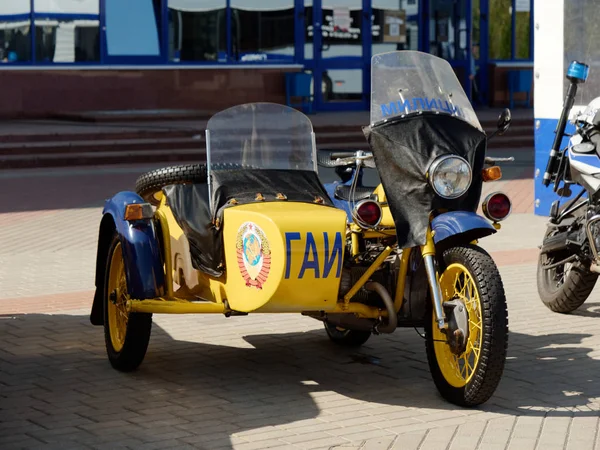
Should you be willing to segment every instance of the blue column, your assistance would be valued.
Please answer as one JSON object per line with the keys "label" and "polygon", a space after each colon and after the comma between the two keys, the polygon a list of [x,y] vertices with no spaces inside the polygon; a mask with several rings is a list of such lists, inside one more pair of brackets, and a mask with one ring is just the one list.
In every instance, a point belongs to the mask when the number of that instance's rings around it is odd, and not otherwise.
{"label": "blue column", "polygon": [[304,4],[304,0],[295,0],[294,5],[294,27],[295,25],[294,36],[295,45],[294,54],[294,62],[300,64],[304,63],[305,32],[304,19],[305,15]]}
{"label": "blue column", "polygon": [[34,4],[34,0],[30,0],[30,32],[31,54],[30,63],[33,65],[36,61],[36,36],[35,17]]}
{"label": "blue column", "polygon": [[230,0],[226,0],[226,43],[227,59],[226,57],[227,62],[232,62],[232,22],[231,5]]}
{"label": "blue column", "polygon": [[516,0],[512,0],[511,9],[512,14],[511,15],[511,59],[514,60],[516,59]]}
{"label": "blue column", "polygon": [[480,20],[479,61],[479,89],[485,102],[489,102],[489,97],[488,95],[490,90],[489,81],[489,69],[488,71],[489,57],[489,0],[480,0]]}

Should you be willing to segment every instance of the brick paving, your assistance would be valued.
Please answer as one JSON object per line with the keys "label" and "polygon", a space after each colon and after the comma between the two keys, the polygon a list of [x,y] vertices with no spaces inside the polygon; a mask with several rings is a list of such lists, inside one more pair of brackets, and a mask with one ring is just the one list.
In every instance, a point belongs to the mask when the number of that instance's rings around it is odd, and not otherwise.
{"label": "brick paving", "polygon": [[[309,449],[313,448],[356,449],[599,449],[600,374],[600,297],[596,290],[580,310],[568,316],[551,313],[538,300],[535,284],[535,261],[545,219],[529,214],[530,203],[519,208],[498,234],[480,241],[499,263],[509,303],[510,339],[506,373],[493,399],[477,409],[458,409],[440,398],[430,378],[422,339],[413,329],[400,329],[391,335],[375,336],[359,350],[342,350],[330,344],[319,321],[293,314],[234,317],[191,315],[156,315],[149,350],[140,371],[125,375],[112,370],[105,355],[103,329],[91,326],[88,318],[93,292],[93,274],[98,221],[103,197],[129,186],[139,168],[98,169],[83,173],[23,171],[20,177],[0,172],[0,190],[12,193],[0,201],[0,448],[79,448]],[[501,182],[520,199],[529,195],[530,180],[516,178]],[[25,180],[18,191],[9,190],[13,181]],[[44,188],[50,186],[53,193],[44,205]]]}

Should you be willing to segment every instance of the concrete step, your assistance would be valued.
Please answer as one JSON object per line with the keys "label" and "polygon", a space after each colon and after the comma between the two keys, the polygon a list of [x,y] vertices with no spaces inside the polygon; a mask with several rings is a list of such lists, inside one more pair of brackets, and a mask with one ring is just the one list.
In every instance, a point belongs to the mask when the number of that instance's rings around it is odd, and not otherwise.
{"label": "concrete step", "polygon": [[136,139],[152,139],[181,138],[192,137],[198,134],[204,136],[204,130],[200,129],[154,129],[150,128],[146,129],[132,128],[131,130],[107,131],[92,131],[53,133],[35,133],[7,134],[0,136],[0,144],[21,143],[50,142],[67,142],[84,140],[93,141],[115,140]]}
{"label": "concrete step", "polygon": [[10,155],[0,156],[0,167],[7,169],[43,168],[54,167],[87,166],[94,165],[139,164],[164,162],[165,164],[174,163],[181,163],[186,161],[199,162],[204,162],[206,158],[205,152],[194,149],[174,149],[167,151],[136,151],[132,152],[122,151],[113,152],[109,151],[90,153],[90,152],[67,154],[48,154]]}
{"label": "concrete step", "polygon": [[[135,163],[181,162],[191,159],[201,161],[205,159],[204,123],[200,123],[197,128],[176,128],[156,129],[132,126],[130,131],[122,126],[116,131],[75,131],[67,133],[41,133],[0,136],[0,167],[7,168],[65,167],[76,165],[87,165]],[[350,124],[341,126],[325,125],[315,127],[317,147],[341,150],[367,150],[368,145],[360,126]],[[489,149],[502,150],[509,148],[517,148],[532,149],[534,145],[533,128],[533,121],[523,120],[514,121],[508,132],[502,136],[497,136],[487,144]],[[493,120],[481,123],[487,133],[493,132],[496,128]]]}
{"label": "concrete step", "polygon": [[205,148],[204,140],[200,138],[184,137],[186,138],[146,139],[93,140],[61,141],[37,142],[31,142],[0,144],[0,156],[5,155],[61,154],[80,153],[96,153],[108,150],[113,151],[133,151],[137,150],[148,151],[161,151],[175,149],[196,149],[203,152]]}

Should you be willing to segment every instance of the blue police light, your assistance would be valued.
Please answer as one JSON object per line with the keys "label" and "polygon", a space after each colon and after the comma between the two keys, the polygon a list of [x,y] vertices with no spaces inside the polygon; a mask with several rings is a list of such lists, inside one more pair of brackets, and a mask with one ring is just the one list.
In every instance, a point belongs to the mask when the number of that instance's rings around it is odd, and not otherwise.
{"label": "blue police light", "polygon": [[576,61],[572,61],[567,71],[567,78],[572,81],[577,82],[583,82],[583,83],[587,80],[589,71],[589,66],[583,63]]}

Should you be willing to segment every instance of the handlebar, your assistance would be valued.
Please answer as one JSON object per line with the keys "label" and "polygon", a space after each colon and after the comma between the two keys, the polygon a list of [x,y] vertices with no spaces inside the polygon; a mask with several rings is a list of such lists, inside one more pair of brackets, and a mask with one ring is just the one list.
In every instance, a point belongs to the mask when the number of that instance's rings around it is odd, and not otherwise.
{"label": "handlebar", "polygon": [[514,162],[514,157],[499,158],[493,157],[485,157],[485,158],[484,162],[487,164],[492,164],[500,162]]}
{"label": "handlebar", "polygon": [[352,158],[356,156],[356,152],[335,152],[330,154],[330,158],[331,160],[335,160],[339,158]]}

